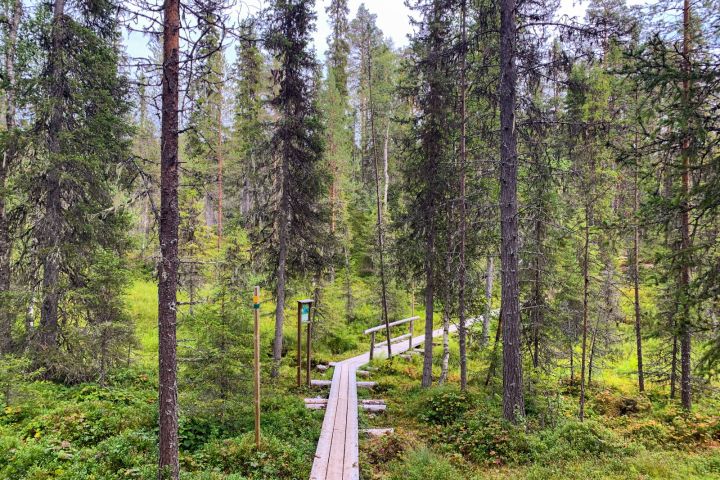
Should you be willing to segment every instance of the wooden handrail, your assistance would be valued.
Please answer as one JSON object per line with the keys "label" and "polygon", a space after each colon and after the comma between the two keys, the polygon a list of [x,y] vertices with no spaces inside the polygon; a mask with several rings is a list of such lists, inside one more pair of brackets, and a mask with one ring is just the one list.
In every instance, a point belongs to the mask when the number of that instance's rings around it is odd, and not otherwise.
{"label": "wooden handrail", "polygon": [[[387,325],[390,327],[396,326],[416,320],[420,318],[419,316],[415,316],[404,319],[391,322]],[[385,328],[384,324],[366,330],[362,333],[368,334],[379,331]]]}

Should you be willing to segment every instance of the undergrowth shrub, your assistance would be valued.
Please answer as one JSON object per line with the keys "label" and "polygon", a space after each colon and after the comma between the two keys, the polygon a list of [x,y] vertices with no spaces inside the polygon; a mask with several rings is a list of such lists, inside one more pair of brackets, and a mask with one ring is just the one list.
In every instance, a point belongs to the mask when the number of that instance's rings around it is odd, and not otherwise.
{"label": "undergrowth shrub", "polygon": [[310,463],[305,455],[292,445],[284,442],[273,436],[263,436],[260,449],[256,449],[253,432],[235,438],[213,441],[207,444],[197,455],[198,461],[207,469],[219,472],[239,475],[251,480],[263,480],[267,479],[288,480],[308,477],[310,472]]}
{"label": "undergrowth shrub", "polygon": [[512,425],[493,412],[473,412],[453,424],[447,426],[442,429],[439,440],[445,442],[450,449],[458,452],[471,461],[481,464],[521,464],[535,460],[537,450],[541,450],[538,445],[538,441],[535,436],[526,434],[523,426]]}
{"label": "undergrowth shrub", "polygon": [[468,392],[460,390],[454,387],[448,386],[429,391],[425,397],[421,399],[417,414],[418,418],[424,422],[437,425],[447,425],[455,421],[468,411],[473,404],[473,398]]}
{"label": "undergrowth shrub", "polygon": [[425,448],[409,451],[404,457],[403,461],[395,463],[391,469],[390,480],[463,480],[464,478],[456,468],[445,458],[436,454]]}

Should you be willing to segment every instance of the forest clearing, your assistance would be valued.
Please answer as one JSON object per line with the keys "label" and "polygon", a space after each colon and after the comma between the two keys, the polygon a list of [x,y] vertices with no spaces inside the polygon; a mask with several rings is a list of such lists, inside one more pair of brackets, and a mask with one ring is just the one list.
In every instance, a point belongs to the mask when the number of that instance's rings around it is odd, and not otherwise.
{"label": "forest clearing", "polygon": [[720,479],[720,2],[698,0],[589,0],[585,3],[505,0],[51,0],[0,0],[0,400],[0,480],[275,480]]}

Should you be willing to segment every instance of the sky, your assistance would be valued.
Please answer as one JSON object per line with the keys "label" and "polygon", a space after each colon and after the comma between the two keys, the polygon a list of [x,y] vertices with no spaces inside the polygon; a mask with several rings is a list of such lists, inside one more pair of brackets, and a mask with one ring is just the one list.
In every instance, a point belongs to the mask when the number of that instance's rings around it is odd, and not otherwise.
{"label": "sky", "polygon": [[[364,3],[369,11],[377,15],[377,24],[384,34],[391,39],[396,47],[402,47],[408,45],[408,35],[413,32],[408,18],[412,12],[405,5],[405,0],[349,0],[350,19],[354,18],[360,5]],[[317,14],[316,31],[314,35],[314,45],[318,59],[324,59],[327,46],[327,38],[331,32],[325,10],[332,0],[316,0],[316,10]],[[133,34],[126,38],[128,53],[133,57],[143,57],[147,55],[147,39],[139,34]],[[559,14],[572,16],[583,17],[587,1],[583,2],[579,0],[561,0]],[[237,10],[238,18],[242,18],[261,10],[262,0],[245,0],[238,2]],[[230,62],[234,60],[234,49],[229,49],[225,52]],[[636,3],[641,0],[628,0],[629,4]]]}

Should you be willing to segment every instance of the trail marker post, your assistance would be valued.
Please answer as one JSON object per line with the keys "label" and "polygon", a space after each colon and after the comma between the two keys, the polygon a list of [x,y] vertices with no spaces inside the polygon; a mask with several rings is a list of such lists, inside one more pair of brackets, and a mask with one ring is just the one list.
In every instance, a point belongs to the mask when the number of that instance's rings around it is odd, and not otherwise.
{"label": "trail marker post", "polygon": [[306,357],[306,368],[307,386],[310,386],[311,335],[310,311],[314,300],[310,299],[298,300],[297,321],[298,319],[297,328],[297,386],[300,387],[302,383],[301,373],[302,369],[302,325],[307,324]]}
{"label": "trail marker post", "polygon": [[260,287],[255,285],[254,290],[253,299],[254,321],[254,405],[255,427],[255,439],[256,447],[260,448],[260,330],[259,326],[260,292]]}

